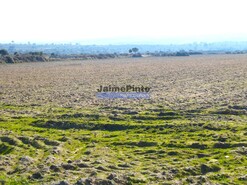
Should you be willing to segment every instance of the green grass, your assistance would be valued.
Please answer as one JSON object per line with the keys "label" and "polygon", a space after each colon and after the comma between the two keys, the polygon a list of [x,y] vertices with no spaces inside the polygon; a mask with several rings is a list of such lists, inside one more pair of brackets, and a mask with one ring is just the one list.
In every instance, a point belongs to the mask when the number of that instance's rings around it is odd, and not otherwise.
{"label": "green grass", "polygon": [[[7,184],[37,184],[65,179],[74,184],[80,177],[86,177],[93,172],[97,172],[97,177],[105,178],[114,171],[128,184],[148,184],[153,182],[160,183],[166,182],[171,184],[177,180],[187,184],[203,181],[212,183],[233,184],[245,184],[241,179],[247,172],[247,163],[246,154],[247,142],[246,125],[247,115],[240,115],[223,114],[219,120],[216,108],[213,112],[211,109],[193,113],[167,110],[145,111],[138,112],[133,115],[119,110],[116,117],[123,118],[116,121],[109,116],[111,111],[117,111],[113,109],[79,109],[35,106],[31,107],[8,105],[1,105],[0,109],[7,113],[1,115],[0,124],[0,130],[1,136],[0,149],[2,168],[0,176]],[[39,172],[43,175],[41,179],[31,178],[34,172]],[[50,169],[50,165],[56,165],[60,170],[56,173]],[[89,167],[81,168],[77,166],[78,161],[85,163]],[[63,164],[73,164],[73,170],[63,168]],[[26,156],[31,157],[30,161],[23,162],[19,159]],[[65,177],[65,170],[70,175]]]}

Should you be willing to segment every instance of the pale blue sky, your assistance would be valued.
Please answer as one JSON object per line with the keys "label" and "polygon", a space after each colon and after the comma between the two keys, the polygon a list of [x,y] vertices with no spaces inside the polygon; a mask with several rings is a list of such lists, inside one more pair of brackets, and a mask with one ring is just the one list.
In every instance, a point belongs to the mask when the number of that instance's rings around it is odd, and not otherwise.
{"label": "pale blue sky", "polygon": [[95,41],[100,40],[111,43],[114,39],[118,38],[120,42],[126,42],[135,40],[139,42],[144,41],[153,41],[157,42],[161,39],[168,42],[178,42],[183,43],[187,42],[200,41],[242,40],[247,40],[247,26],[246,22],[247,14],[247,1],[243,0],[140,0],[7,0],[1,2],[0,13],[1,20],[0,33],[0,42],[9,42],[13,40],[16,42],[64,42],[66,41],[71,42],[93,40]]}

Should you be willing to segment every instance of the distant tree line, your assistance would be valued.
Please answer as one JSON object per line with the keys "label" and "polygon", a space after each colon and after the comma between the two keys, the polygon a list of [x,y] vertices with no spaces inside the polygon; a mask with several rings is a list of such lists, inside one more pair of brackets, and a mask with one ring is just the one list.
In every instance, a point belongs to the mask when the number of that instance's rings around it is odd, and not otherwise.
{"label": "distant tree line", "polygon": [[151,53],[158,53],[155,51],[161,51],[174,53],[175,52],[179,52],[180,50],[184,50],[188,52],[191,50],[197,52],[202,52],[213,53],[215,52],[220,53],[240,51],[246,53],[247,51],[247,42],[217,42],[213,43],[197,42],[185,44],[158,44],[160,45],[154,44],[146,44],[136,45],[132,44],[116,45],[92,45],[70,44],[37,44],[33,43],[19,44],[13,42],[5,44],[0,43],[0,49],[6,49],[9,53],[13,54],[16,52],[20,53],[37,52],[41,51],[46,54],[52,54],[50,53],[59,54],[111,54],[115,53],[122,54],[126,53],[130,55],[140,53],[144,53],[148,51]]}
{"label": "distant tree line", "polygon": [[148,55],[155,56],[184,56],[197,55],[201,55],[204,53],[202,52],[195,51],[191,51],[179,50],[181,51],[173,52],[166,52],[162,51],[151,53],[153,52],[148,52]]}
{"label": "distant tree line", "polygon": [[29,62],[43,62],[48,61],[47,57],[45,56],[43,56],[43,52],[31,52],[23,54],[16,52],[13,53],[15,54],[11,54],[5,49],[0,49],[0,63],[12,63]]}
{"label": "distant tree line", "polygon": [[5,49],[0,49],[0,63],[9,63],[30,62],[41,62],[50,61],[65,60],[69,59],[74,60],[78,60],[99,59],[107,59],[111,58],[128,57],[134,57],[153,56],[161,57],[172,56],[188,56],[192,55],[213,54],[219,54],[217,53],[226,54],[243,54],[247,53],[247,51],[236,51],[216,52],[218,51],[212,52],[206,52],[193,50],[165,51],[161,51],[163,50],[152,52],[148,51],[144,52],[141,53],[139,48],[135,47],[131,47],[131,49],[127,48],[125,52],[121,53],[113,52],[115,53],[105,53],[87,54],[83,53],[77,54],[71,54],[55,52],[51,53],[46,53],[42,51],[29,51],[25,53],[17,52],[16,50],[14,53]]}

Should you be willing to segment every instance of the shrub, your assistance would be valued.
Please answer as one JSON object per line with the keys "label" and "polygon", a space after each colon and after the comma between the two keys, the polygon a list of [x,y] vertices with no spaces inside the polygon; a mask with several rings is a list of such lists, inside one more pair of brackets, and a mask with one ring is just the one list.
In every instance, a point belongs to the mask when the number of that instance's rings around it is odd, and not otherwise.
{"label": "shrub", "polygon": [[136,53],[131,56],[133,57],[141,57],[143,56],[139,53]]}
{"label": "shrub", "polygon": [[14,59],[10,56],[6,56],[5,58],[5,62],[8,63],[14,63]]}
{"label": "shrub", "polygon": [[5,56],[5,55],[9,55],[8,51],[4,49],[1,49],[0,51],[0,55]]}

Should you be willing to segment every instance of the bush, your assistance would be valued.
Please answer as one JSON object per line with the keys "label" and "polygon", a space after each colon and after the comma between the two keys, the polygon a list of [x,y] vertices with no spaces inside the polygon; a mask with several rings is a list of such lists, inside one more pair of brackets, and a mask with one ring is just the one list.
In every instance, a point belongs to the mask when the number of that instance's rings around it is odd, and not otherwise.
{"label": "bush", "polygon": [[143,56],[139,53],[136,53],[131,56],[133,57],[141,57]]}
{"label": "bush", "polygon": [[43,52],[29,52],[30,55],[37,55],[42,56],[43,54]]}
{"label": "bush", "polygon": [[5,56],[5,55],[9,55],[8,51],[4,49],[1,49],[0,51],[0,55]]}
{"label": "bush", "polygon": [[8,56],[5,57],[5,62],[8,63],[14,63],[14,59],[12,57]]}
{"label": "bush", "polygon": [[189,55],[186,51],[182,50],[177,52],[176,51],[176,56],[189,56]]}

